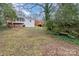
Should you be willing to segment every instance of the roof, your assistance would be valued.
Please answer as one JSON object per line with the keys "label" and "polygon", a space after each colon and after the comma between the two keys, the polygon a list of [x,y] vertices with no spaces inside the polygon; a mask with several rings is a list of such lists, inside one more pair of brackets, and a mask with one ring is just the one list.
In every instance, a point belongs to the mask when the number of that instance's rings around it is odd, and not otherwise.
{"label": "roof", "polygon": [[43,25],[44,23],[44,21],[42,20],[35,20],[35,25],[39,25],[39,24]]}

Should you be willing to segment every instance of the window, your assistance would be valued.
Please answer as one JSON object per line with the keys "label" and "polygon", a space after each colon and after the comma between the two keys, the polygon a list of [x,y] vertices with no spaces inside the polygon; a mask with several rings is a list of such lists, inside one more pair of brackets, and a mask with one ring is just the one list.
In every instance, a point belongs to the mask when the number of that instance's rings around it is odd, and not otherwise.
{"label": "window", "polygon": [[25,19],[23,18],[19,18],[19,21],[25,21]]}
{"label": "window", "polygon": [[31,23],[31,20],[30,21]]}
{"label": "window", "polygon": [[17,21],[19,21],[19,18],[17,18]]}
{"label": "window", "polygon": [[16,21],[20,21],[24,22],[26,20],[24,18],[20,17],[16,19],[18,20]]}

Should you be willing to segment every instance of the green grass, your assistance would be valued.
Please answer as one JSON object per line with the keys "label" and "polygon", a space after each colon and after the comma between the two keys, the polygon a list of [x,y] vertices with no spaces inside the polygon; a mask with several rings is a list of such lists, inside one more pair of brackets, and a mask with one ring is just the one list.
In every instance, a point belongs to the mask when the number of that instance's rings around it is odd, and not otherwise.
{"label": "green grass", "polygon": [[49,31],[48,33],[56,37],[57,38],[59,39],[57,40],[63,40],[70,43],[74,44],[79,45],[79,38],[72,38],[68,36],[62,35],[58,35],[58,33],[51,32]]}
{"label": "green grass", "polygon": [[64,36],[56,35],[57,38],[68,42],[71,43],[78,45],[79,45],[79,39],[77,38],[75,38],[73,39],[66,36]]}

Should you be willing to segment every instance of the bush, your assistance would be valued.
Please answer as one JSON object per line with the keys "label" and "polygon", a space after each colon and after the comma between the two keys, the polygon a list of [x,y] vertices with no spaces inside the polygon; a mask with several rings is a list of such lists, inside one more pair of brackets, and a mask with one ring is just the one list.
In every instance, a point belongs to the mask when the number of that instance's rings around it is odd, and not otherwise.
{"label": "bush", "polygon": [[[58,23],[56,21],[53,21],[53,20],[49,20],[46,22],[46,27],[48,31],[50,31],[51,33],[54,33],[62,36],[67,36],[71,38],[76,38],[76,37],[79,37],[79,35],[78,32],[77,32],[78,30],[76,31],[76,28],[75,27],[73,27],[73,25],[70,26],[70,28],[68,26],[63,26]],[[74,28],[75,28],[75,29]],[[78,29],[78,28],[77,29]]]}
{"label": "bush", "polygon": [[47,20],[49,21],[46,21],[45,27],[46,25],[47,30],[51,31],[53,26],[53,22],[51,20]]}
{"label": "bush", "polygon": [[60,29],[58,25],[52,20],[48,20],[46,23],[47,30],[52,32],[56,32],[56,33],[60,31]]}

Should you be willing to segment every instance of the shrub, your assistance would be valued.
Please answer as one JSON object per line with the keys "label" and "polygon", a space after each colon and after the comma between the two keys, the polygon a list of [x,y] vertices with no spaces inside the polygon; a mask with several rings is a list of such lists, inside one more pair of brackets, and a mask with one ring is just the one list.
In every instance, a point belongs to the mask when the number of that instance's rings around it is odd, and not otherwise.
{"label": "shrub", "polygon": [[56,33],[60,31],[60,29],[58,25],[52,20],[48,20],[46,23],[47,30],[52,32],[56,32]]}

